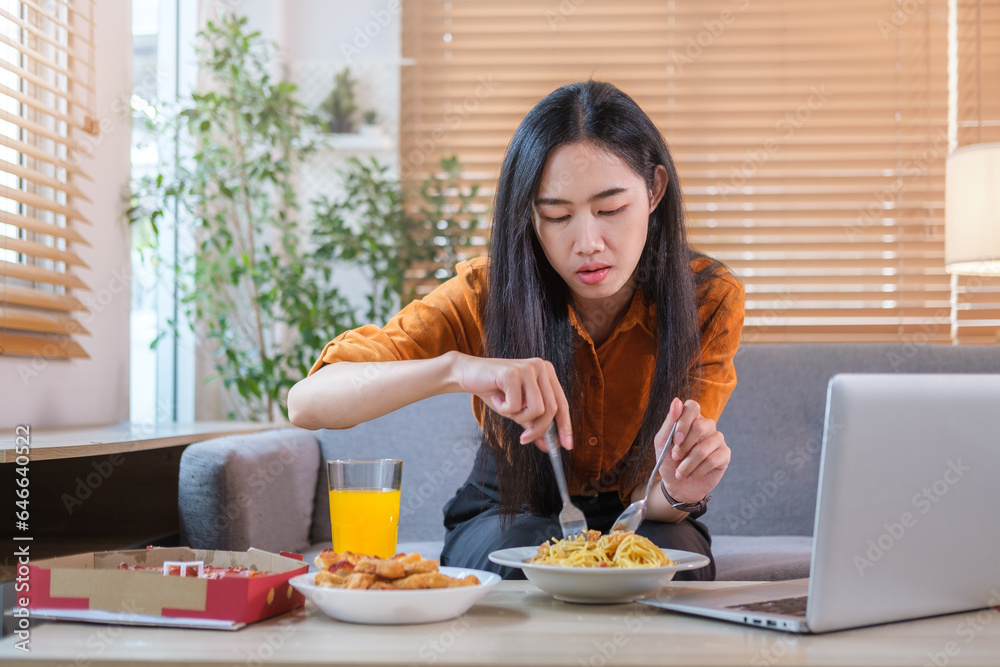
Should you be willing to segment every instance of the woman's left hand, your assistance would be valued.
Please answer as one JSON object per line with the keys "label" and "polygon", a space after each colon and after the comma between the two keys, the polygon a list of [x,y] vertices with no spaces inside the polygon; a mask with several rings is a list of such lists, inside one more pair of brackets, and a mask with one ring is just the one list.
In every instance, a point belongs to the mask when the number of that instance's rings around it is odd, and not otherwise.
{"label": "woman's left hand", "polygon": [[681,502],[698,502],[715,488],[729,464],[731,453],[722,433],[717,430],[715,421],[701,416],[699,403],[691,399],[682,403],[676,397],[672,402],[667,418],[654,439],[655,452],[658,457],[664,446],[670,446],[666,441],[674,422],[678,420],[678,427],[674,437],[673,450],[664,460],[659,471],[667,490],[672,498]]}

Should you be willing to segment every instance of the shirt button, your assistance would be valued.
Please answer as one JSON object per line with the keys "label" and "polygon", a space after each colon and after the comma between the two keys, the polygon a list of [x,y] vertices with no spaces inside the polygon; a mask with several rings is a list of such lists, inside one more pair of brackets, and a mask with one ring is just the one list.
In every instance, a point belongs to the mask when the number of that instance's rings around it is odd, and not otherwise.
{"label": "shirt button", "polygon": [[598,438],[593,436],[589,438],[588,443],[591,446],[596,446],[598,443]]}
{"label": "shirt button", "polygon": [[599,387],[601,383],[599,378],[596,376],[591,376],[590,378],[590,382],[591,386],[595,387]]}

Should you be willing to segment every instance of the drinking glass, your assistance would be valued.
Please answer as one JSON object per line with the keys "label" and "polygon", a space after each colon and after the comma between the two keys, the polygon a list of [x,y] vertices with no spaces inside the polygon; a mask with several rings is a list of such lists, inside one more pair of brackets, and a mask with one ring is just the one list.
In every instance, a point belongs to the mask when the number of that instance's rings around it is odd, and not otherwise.
{"label": "drinking glass", "polygon": [[360,460],[335,459],[327,461],[333,549],[338,552],[350,551],[354,553],[387,558],[395,554],[400,508],[400,497],[402,460],[394,459]]}

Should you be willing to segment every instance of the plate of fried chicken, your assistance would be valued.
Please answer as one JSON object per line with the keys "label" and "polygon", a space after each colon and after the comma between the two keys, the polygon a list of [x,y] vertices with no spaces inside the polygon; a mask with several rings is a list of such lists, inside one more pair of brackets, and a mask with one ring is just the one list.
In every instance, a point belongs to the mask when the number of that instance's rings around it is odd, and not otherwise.
{"label": "plate of fried chicken", "polygon": [[340,621],[368,624],[409,624],[437,622],[454,618],[466,612],[490,589],[501,580],[498,574],[468,568],[440,567],[437,561],[425,559],[418,554],[399,554],[386,559],[345,552],[339,553],[327,548],[313,560],[319,571],[295,576],[288,582],[327,615]]}

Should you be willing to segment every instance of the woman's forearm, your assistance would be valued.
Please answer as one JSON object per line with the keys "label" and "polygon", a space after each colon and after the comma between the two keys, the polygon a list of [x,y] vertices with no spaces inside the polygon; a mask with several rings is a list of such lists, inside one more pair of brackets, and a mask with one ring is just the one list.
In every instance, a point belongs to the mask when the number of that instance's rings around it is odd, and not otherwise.
{"label": "woman's forearm", "polygon": [[[669,523],[678,523],[688,516],[688,513],[675,509],[666,501],[659,488],[659,478],[654,483],[647,501],[647,519]],[[644,485],[636,489],[631,498],[633,502],[640,499],[645,489]]]}
{"label": "woman's forearm", "polygon": [[324,428],[348,428],[381,416],[415,402],[434,395],[463,391],[453,377],[453,369],[460,353],[450,352],[432,359],[379,362],[339,362],[322,367],[315,373],[294,385],[288,395],[289,420],[296,426],[312,430]]}

